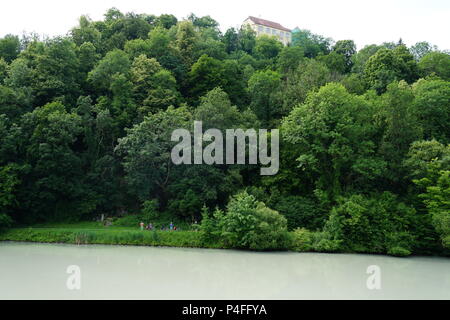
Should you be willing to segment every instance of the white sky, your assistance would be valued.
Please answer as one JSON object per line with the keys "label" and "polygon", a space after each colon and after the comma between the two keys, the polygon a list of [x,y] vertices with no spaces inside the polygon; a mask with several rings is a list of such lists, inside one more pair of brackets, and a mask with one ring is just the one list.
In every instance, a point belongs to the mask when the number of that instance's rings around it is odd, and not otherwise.
{"label": "white sky", "polygon": [[297,26],[334,39],[334,40],[351,39],[355,41],[359,49],[365,45],[373,43],[379,44],[385,41],[397,41],[401,37],[408,46],[420,41],[427,41],[436,45],[441,49],[450,49],[450,0],[296,0],[292,1],[282,0],[220,0],[109,0],[105,1],[91,0],[0,0],[0,37],[9,33],[21,35],[23,31],[34,32],[51,36],[64,34],[77,24],[78,17],[83,14],[87,14],[94,20],[101,19],[108,8],[116,7],[123,12],[129,12],[155,14],[170,13],[180,18],[186,17],[192,12],[198,16],[209,15],[219,22],[222,30],[240,25],[247,16],[251,15],[275,21],[291,29]]}

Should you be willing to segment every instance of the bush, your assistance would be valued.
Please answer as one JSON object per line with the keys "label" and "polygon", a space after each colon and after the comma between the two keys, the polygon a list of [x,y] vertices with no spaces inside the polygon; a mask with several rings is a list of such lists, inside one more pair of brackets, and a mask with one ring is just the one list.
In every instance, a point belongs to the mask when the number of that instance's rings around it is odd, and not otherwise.
{"label": "bush", "polygon": [[401,247],[409,252],[413,239],[409,232],[409,226],[412,224],[415,212],[414,209],[397,200],[396,196],[388,192],[370,197],[360,195],[352,195],[346,198],[340,198],[337,205],[333,208],[330,217],[325,226],[324,230],[329,236],[331,240],[342,240],[342,250],[352,252],[385,253],[395,247]]}
{"label": "bush", "polygon": [[204,206],[202,209],[202,218],[200,226],[200,234],[201,240],[203,244],[210,244],[220,242],[220,232],[218,224],[221,220],[224,214],[223,211],[217,208],[216,209],[211,218],[208,209]]}
{"label": "bush", "polygon": [[394,232],[386,234],[386,242],[387,252],[389,255],[400,256],[406,256],[411,254],[413,243],[414,245],[414,237],[410,233],[406,232]]}
{"label": "bush", "polygon": [[225,214],[220,210],[216,210],[213,217],[205,216],[202,222],[202,238],[206,241],[220,241],[225,247],[260,250],[287,249],[289,242],[286,219],[276,211],[266,207],[264,203],[259,202],[245,191],[232,198],[229,203]]}
{"label": "bush", "polygon": [[115,226],[130,227],[138,227],[140,222],[141,222],[141,217],[137,215],[126,215],[122,217],[115,220],[113,223]]}
{"label": "bush", "polygon": [[144,202],[141,216],[140,218],[144,221],[150,221],[157,220],[159,216],[158,207],[158,201],[154,199],[155,200],[148,200]]}
{"label": "bush", "polygon": [[313,234],[312,232],[304,228],[298,228],[291,232],[291,249],[298,252],[305,252],[310,251],[312,250],[312,246]]}
{"label": "bush", "polygon": [[337,252],[341,251],[341,246],[343,241],[338,239],[333,239],[330,233],[326,232],[316,232],[314,233],[313,234],[313,247],[314,251],[321,252]]}
{"label": "bush", "polygon": [[401,257],[410,255],[411,253],[412,252],[404,248],[400,247],[393,247],[389,249],[388,249],[387,253],[390,255],[397,256]]}

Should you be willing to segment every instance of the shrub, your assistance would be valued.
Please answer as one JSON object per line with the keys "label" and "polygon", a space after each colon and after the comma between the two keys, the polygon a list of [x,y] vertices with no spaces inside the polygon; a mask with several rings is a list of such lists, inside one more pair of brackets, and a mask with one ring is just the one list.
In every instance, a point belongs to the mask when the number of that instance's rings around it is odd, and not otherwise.
{"label": "shrub", "polygon": [[115,226],[130,227],[137,227],[141,221],[141,220],[140,216],[136,215],[126,215],[122,217],[115,220],[113,223]]}
{"label": "shrub", "polygon": [[406,256],[411,254],[413,243],[414,245],[414,237],[410,233],[406,232],[391,232],[386,235],[386,242],[387,252],[389,255],[400,256]]}
{"label": "shrub", "polygon": [[398,201],[396,196],[388,192],[384,193],[370,197],[355,194],[345,198],[340,198],[337,205],[333,208],[329,219],[324,227],[324,231],[329,235],[331,240],[341,240],[343,251],[378,253],[385,253],[390,249],[394,247],[401,247],[406,250],[409,250],[413,239],[409,233],[409,227],[412,223],[415,212],[413,208],[409,207],[403,203]]}
{"label": "shrub", "polygon": [[316,232],[312,234],[312,242],[313,242],[312,246],[314,250],[314,251],[321,252],[336,252],[341,251],[342,240],[337,239],[333,239],[330,233],[326,232]]}
{"label": "shrub", "polygon": [[387,253],[390,255],[397,256],[401,257],[410,255],[411,253],[409,250],[401,247],[393,247],[389,249],[388,249]]}
{"label": "shrub", "polygon": [[304,228],[298,228],[291,232],[291,249],[295,251],[302,252],[304,252],[311,251],[312,247],[312,244],[313,236],[312,232]]}
{"label": "shrub", "polygon": [[222,210],[216,208],[216,209],[211,217],[208,210],[205,206],[202,209],[202,220],[200,226],[200,234],[201,240],[203,244],[209,244],[219,242],[220,236],[220,231],[218,225],[218,223],[222,218],[224,214]]}
{"label": "shrub", "polygon": [[141,218],[144,221],[150,221],[157,220],[159,216],[158,207],[158,201],[154,199],[152,200],[148,200],[144,202],[142,211]]}
{"label": "shrub", "polygon": [[[266,207],[264,203],[259,202],[245,191],[238,194],[229,201],[226,214],[217,209],[212,220],[202,221],[203,231],[220,240],[226,247],[260,250],[281,249],[287,249],[289,240],[287,230],[287,222],[285,218],[276,211]],[[214,231],[206,232],[212,227]]]}

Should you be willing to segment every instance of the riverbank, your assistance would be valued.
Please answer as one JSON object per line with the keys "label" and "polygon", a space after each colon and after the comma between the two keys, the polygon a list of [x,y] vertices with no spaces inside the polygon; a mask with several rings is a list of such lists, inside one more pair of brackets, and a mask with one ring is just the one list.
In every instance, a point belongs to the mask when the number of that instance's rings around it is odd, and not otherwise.
{"label": "riverbank", "polygon": [[[104,226],[100,223],[96,222],[80,222],[82,223],[62,224],[45,224],[22,227],[7,229],[0,233],[0,241],[30,242],[39,243],[79,244],[122,245],[164,247],[220,249],[234,249],[231,247],[227,247],[221,242],[205,241],[200,231],[186,230],[187,226],[184,230],[168,231],[170,230],[141,230],[137,227],[111,226]],[[306,230],[288,232],[288,236],[289,240],[285,248],[276,251],[310,252],[325,253],[335,252],[338,253],[349,253],[395,255],[384,252],[354,252],[339,250],[332,250],[326,246],[313,246],[311,237],[314,234]],[[446,253],[441,256],[448,256]]]}
{"label": "riverbank", "polygon": [[27,227],[25,228],[15,228],[7,230],[0,234],[0,241],[12,241],[29,242],[52,243],[85,244],[133,245],[140,246],[156,246],[179,247],[206,248],[221,248],[218,246],[202,244],[200,233],[193,231],[151,231],[145,230],[143,231],[134,229],[115,227],[107,227],[96,229],[64,228],[36,227]]}

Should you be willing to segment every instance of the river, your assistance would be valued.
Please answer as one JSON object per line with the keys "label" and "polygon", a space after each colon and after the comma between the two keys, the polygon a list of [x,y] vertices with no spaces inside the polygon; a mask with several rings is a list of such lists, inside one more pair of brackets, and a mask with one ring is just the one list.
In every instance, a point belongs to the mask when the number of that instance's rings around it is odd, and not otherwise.
{"label": "river", "polygon": [[[441,257],[414,257],[400,258],[377,255],[276,252],[254,252],[231,250],[121,246],[44,244],[30,243],[0,242],[0,299],[235,299],[450,299],[450,259]],[[377,269],[376,274],[367,274],[368,268]]]}

